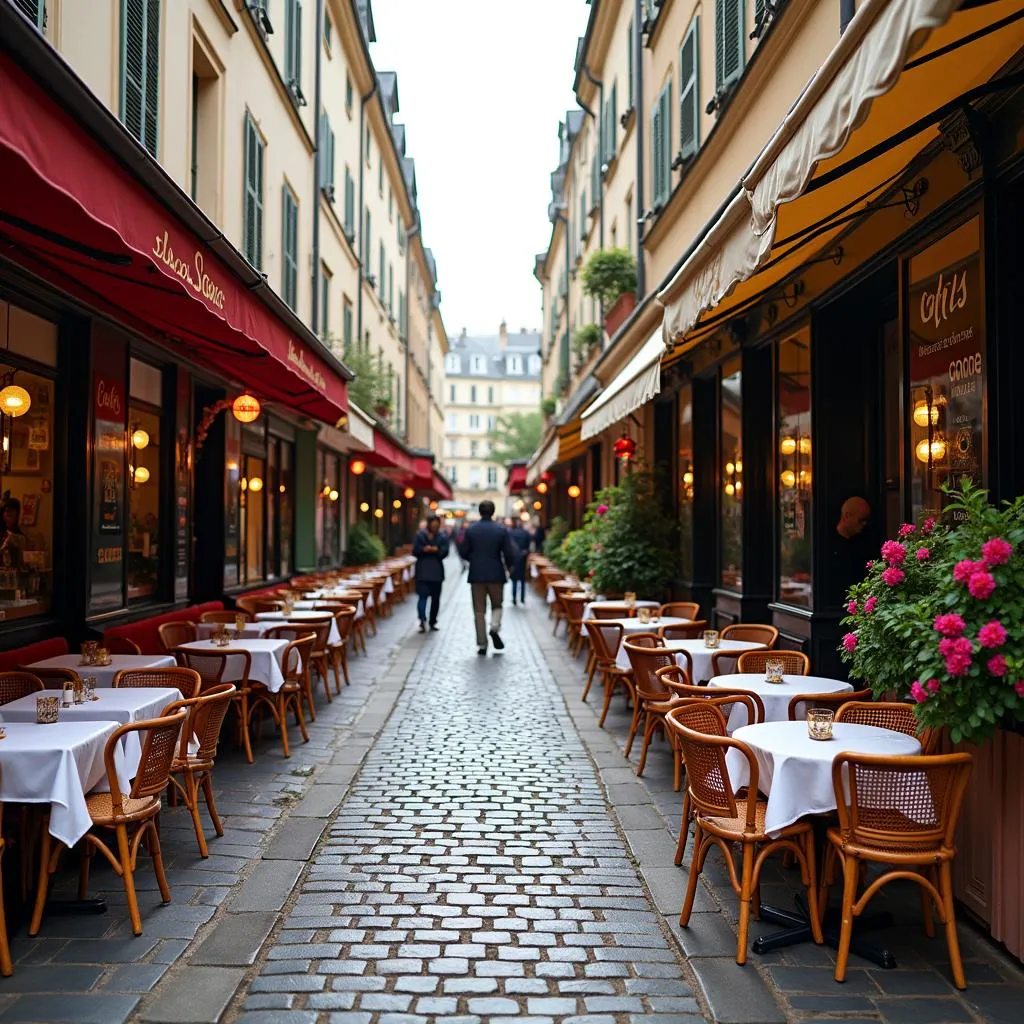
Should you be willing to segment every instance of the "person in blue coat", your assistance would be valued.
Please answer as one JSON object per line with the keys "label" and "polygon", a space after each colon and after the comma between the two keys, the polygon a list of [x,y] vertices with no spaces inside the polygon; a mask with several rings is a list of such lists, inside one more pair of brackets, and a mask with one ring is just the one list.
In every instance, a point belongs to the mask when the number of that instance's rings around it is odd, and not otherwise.
{"label": "person in blue coat", "polygon": [[[469,563],[468,580],[471,586],[476,632],[478,655],[487,655],[488,635],[496,650],[502,650],[505,646],[500,635],[504,586],[510,571],[514,570],[518,557],[518,551],[504,526],[493,519],[495,508],[493,501],[485,500],[479,504],[480,520],[469,527],[460,545],[460,555]],[[486,630],[486,611],[490,602],[490,631]]]}
{"label": "person in blue coat", "polygon": [[426,527],[417,532],[413,546],[413,554],[416,559],[415,583],[418,600],[417,607],[420,633],[426,632],[428,622],[427,607],[428,598],[430,603],[429,624],[430,631],[436,631],[440,598],[444,576],[444,562],[449,552],[449,538],[440,530],[440,518],[434,514],[427,517]]}

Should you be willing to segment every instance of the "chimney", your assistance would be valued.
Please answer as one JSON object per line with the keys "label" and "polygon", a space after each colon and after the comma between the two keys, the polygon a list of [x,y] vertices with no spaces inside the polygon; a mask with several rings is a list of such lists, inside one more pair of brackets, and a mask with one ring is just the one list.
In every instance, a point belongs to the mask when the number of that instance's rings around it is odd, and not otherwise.
{"label": "chimney", "polygon": [[503,350],[507,348],[508,340],[507,322],[503,319],[500,325],[499,332],[500,346]]}

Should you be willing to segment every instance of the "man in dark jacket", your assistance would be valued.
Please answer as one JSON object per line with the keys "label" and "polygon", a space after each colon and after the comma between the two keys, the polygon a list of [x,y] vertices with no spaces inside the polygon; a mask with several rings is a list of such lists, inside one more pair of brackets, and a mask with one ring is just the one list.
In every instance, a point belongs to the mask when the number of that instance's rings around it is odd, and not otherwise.
{"label": "man in dark jacket", "polygon": [[489,499],[479,504],[480,520],[469,527],[460,546],[460,554],[469,564],[468,581],[471,586],[476,629],[478,655],[486,655],[488,647],[485,621],[487,602],[490,601],[491,619],[490,638],[496,650],[502,650],[505,646],[500,636],[503,590],[508,571],[516,565],[517,551],[505,527],[493,520],[495,506]]}
{"label": "man in dark jacket", "polygon": [[517,550],[517,557],[514,569],[510,572],[512,584],[513,606],[517,604],[517,587],[519,600],[525,605],[525,590],[527,557],[530,549],[531,538],[521,521],[516,520],[511,523],[509,535]]}
{"label": "man in dark jacket", "polygon": [[440,518],[434,514],[427,517],[426,528],[418,530],[413,545],[413,555],[417,559],[415,579],[418,602],[419,632],[425,632],[427,625],[427,600],[430,598],[429,629],[436,632],[439,605],[444,573],[444,561],[449,552],[449,540],[440,530]]}

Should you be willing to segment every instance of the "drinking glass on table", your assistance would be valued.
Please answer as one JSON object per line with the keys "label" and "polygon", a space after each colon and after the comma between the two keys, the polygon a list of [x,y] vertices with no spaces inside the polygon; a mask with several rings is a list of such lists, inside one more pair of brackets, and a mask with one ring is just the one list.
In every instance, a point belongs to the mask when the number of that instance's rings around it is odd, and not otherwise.
{"label": "drinking glass on table", "polygon": [[631,612],[636,603],[636,592],[626,591],[623,596],[625,605]]}
{"label": "drinking glass on table", "polygon": [[809,737],[814,740],[831,740],[833,733],[834,713],[831,709],[819,708],[812,708],[807,711],[806,717],[808,728]]}
{"label": "drinking glass on table", "polygon": [[704,630],[703,635],[704,647],[711,649],[718,648],[720,638],[718,630]]}
{"label": "drinking glass on table", "polygon": [[784,666],[782,660],[767,660],[765,663],[765,682],[773,684],[780,684],[784,683]]}

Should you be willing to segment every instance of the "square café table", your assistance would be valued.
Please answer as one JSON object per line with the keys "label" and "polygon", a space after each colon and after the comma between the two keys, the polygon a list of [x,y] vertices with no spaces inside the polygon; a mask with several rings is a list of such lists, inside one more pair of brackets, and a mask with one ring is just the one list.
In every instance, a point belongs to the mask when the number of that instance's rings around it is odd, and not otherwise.
{"label": "square caf\u00e9 table", "polygon": [[[88,722],[101,722],[121,725],[160,717],[164,708],[183,697],[178,689],[171,687],[127,688],[97,690],[97,700],[59,708],[59,723]],[[36,725],[36,694],[30,694],[0,706],[0,722]],[[122,740],[126,778],[131,779],[136,775],[141,758],[141,734],[134,732],[126,735]],[[37,726],[46,730],[50,726]],[[51,696],[57,691],[47,691]]]}
{"label": "square caf\u00e9 table", "polygon": [[[284,677],[282,669],[282,660],[289,642],[282,639],[244,638],[232,639],[227,647],[217,646],[209,640],[197,640],[181,645],[181,649],[202,653],[229,653],[244,650],[250,653],[249,681],[263,684],[272,692],[278,692],[284,684]],[[229,659],[224,676],[225,681],[233,681],[240,676],[242,669],[241,659]]]}
{"label": "square caf\u00e9 table", "polygon": [[[74,846],[91,828],[92,822],[85,799],[87,793],[99,787],[107,789],[104,752],[107,741],[120,723],[110,721],[84,721],[78,720],[46,725],[19,723],[4,724],[6,737],[0,741],[0,803],[49,804],[49,833],[68,847]],[[122,792],[129,792],[130,782],[122,744],[114,748],[115,769]]]}
{"label": "square caf\u00e9 table", "polygon": [[176,666],[174,658],[168,655],[125,655],[117,654],[111,655],[111,664],[106,666],[82,665],[80,655],[69,654],[41,660],[25,666],[28,671],[38,668],[42,669],[53,668],[70,669],[76,671],[83,679],[88,676],[95,677],[97,687],[111,688],[114,675],[121,669],[139,669],[172,668]]}

